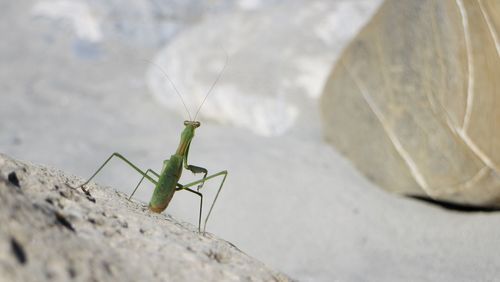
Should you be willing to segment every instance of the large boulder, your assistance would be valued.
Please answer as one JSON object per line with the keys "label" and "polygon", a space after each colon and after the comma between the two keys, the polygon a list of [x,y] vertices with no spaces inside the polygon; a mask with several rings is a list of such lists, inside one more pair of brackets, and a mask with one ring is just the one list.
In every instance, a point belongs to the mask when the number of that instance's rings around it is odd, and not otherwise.
{"label": "large boulder", "polygon": [[387,0],[371,20],[346,49],[336,64],[327,81],[321,100],[321,107],[326,139],[344,154],[370,179],[388,191],[471,205],[500,205],[500,83],[499,79],[500,69],[500,1],[446,1],[436,0],[414,1]]}
{"label": "large boulder", "polygon": [[125,195],[107,187],[90,184],[87,191],[72,188],[83,181],[54,169],[21,162],[0,154],[0,281],[275,281],[292,281],[285,275],[273,270],[242,252],[232,244],[209,233],[200,234],[194,226],[179,222],[167,215],[150,213],[144,204],[126,200]]}

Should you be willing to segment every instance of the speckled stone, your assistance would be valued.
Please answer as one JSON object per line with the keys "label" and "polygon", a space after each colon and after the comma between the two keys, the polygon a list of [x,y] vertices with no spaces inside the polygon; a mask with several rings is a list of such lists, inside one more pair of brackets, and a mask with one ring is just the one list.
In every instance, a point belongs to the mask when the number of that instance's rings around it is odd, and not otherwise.
{"label": "speckled stone", "polygon": [[65,175],[62,171],[20,162],[0,154],[0,281],[209,281],[290,281],[288,277],[267,267],[244,253],[235,246],[209,233],[199,234],[195,226],[177,221],[168,215],[151,213],[144,204],[127,200],[124,194],[107,187],[101,187],[91,184],[88,193],[74,187],[83,181],[75,177]]}

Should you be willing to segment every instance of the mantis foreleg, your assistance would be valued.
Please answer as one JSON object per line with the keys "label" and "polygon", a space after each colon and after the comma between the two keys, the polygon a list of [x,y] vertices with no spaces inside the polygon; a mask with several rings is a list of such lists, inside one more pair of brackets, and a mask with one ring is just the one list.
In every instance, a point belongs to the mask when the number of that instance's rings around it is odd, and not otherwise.
{"label": "mantis foreleg", "polygon": [[[197,166],[191,165],[189,165],[185,168],[188,170],[189,170],[195,174],[199,173],[203,173],[204,174],[202,179],[206,179],[208,172],[209,171],[205,168]],[[197,186],[197,191],[198,191],[203,187],[204,183],[204,181]]]}
{"label": "mantis foreleg", "polygon": [[[193,174],[202,173],[204,174],[203,179],[206,179],[208,172],[209,171],[205,168],[199,166],[191,165],[188,164],[188,158],[190,147],[191,144],[189,143],[188,147],[184,156],[184,161],[183,159],[185,169],[190,170]],[[204,181],[203,181],[198,185],[197,190],[198,191],[203,187],[204,183]]]}

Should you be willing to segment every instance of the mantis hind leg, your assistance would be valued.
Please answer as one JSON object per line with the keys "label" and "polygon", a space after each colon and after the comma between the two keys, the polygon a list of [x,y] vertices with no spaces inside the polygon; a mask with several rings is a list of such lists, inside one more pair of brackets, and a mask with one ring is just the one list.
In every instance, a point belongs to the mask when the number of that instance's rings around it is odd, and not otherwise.
{"label": "mantis hind leg", "polygon": [[[129,197],[128,200],[132,200],[131,199],[142,182],[146,177],[148,174],[149,173],[150,173],[154,175],[158,178],[159,178],[159,174],[155,172],[155,171],[151,169],[147,169],[145,173],[142,176],[142,177],[138,183]],[[152,181],[150,180],[155,186],[157,183],[157,181]]]}
{"label": "mantis hind leg", "polygon": [[122,160],[143,176],[143,177],[147,179],[156,185],[156,181],[152,178],[149,176],[135,165],[119,153],[116,152],[112,154],[111,155],[97,170],[89,179],[79,186],[76,188],[81,188],[84,192],[88,192],[87,191],[84,186],[88,184],[108,163],[113,157],[116,157]]}
{"label": "mantis hind leg", "polygon": [[178,184],[176,185],[180,188],[176,188],[176,191],[183,190],[185,190],[195,194],[199,196],[200,198],[199,219],[198,222],[198,232],[201,233],[201,220],[202,216],[203,198],[203,194],[197,191],[187,188],[184,186],[180,184]]}
{"label": "mantis hind leg", "polygon": [[[146,178],[152,182],[155,186],[157,185],[157,181],[153,180],[152,179],[148,177],[148,173],[151,173],[156,176],[157,179],[159,179],[160,177],[160,175],[158,173],[151,169],[149,169],[143,174],[141,179],[131,194],[128,199],[130,200],[135,193],[138,188],[144,179],[145,178]],[[164,163],[164,167],[168,164],[169,160],[164,160],[163,163]],[[180,185],[179,183],[178,185]]]}
{"label": "mantis hind leg", "polygon": [[223,176],[222,180],[220,184],[215,197],[211,205],[203,224],[203,233],[205,233],[207,223],[210,215],[217,200],[224,183],[228,173],[226,170],[219,172],[203,178],[199,180],[192,182],[182,186],[181,187],[175,190],[187,190],[193,193],[198,194],[201,198],[200,206],[199,225],[199,231],[201,230],[201,226],[202,208],[202,200],[203,198],[201,193],[193,190],[187,188],[193,186],[198,185],[198,189],[202,188],[200,187],[200,183],[202,187],[205,182],[206,181],[219,176]]}

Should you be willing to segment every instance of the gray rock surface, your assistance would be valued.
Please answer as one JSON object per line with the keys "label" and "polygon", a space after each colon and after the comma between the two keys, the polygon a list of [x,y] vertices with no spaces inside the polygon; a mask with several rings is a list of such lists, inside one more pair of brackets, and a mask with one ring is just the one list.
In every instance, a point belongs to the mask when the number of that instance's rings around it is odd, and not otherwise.
{"label": "gray rock surface", "polygon": [[361,171],[381,187],[392,192],[422,196],[471,205],[500,206],[500,110],[500,84],[498,79],[500,71],[500,48],[498,37],[500,26],[500,1],[429,0],[421,1],[388,0],[345,50],[328,79],[321,101],[324,129],[327,140],[352,160]]}
{"label": "gray rock surface", "polygon": [[16,161],[0,153],[0,281],[275,281],[289,281],[288,277],[270,269],[260,262],[246,255],[233,245],[208,233],[204,235],[197,232],[197,228],[189,224],[179,222],[167,215],[150,213],[144,204],[127,200],[124,194],[107,187],[102,187],[90,184],[88,193],[70,187],[82,183],[81,179],[66,175],[58,170]]}

